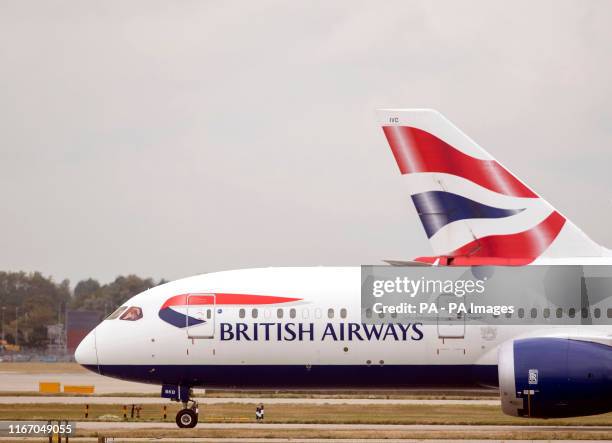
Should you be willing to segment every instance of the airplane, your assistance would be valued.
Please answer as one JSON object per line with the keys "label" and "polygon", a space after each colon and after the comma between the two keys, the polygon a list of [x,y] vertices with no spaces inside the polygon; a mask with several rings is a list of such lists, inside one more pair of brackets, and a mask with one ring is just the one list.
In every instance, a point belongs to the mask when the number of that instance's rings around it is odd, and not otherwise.
{"label": "airplane", "polygon": [[[276,267],[215,272],[173,281],[148,290],[129,299],[85,337],[74,354],[78,364],[104,376],[161,385],[161,396],[184,404],[176,417],[177,426],[188,429],[197,425],[199,410],[191,388],[282,389],[362,389],[465,386],[499,386],[503,412],[513,416],[550,418],[598,414],[612,411],[612,309],[605,309],[606,298],[586,307],[588,322],[578,316],[578,324],[518,324],[489,326],[464,324],[459,333],[448,333],[438,324],[388,322],[378,326],[366,323],[362,306],[362,267]],[[524,268],[528,266],[612,266],[612,252],[599,245],[438,112],[426,109],[386,109],[378,111],[381,126],[434,254],[387,262],[400,267],[437,270],[489,266]],[[575,308],[556,310],[562,316],[585,311],[578,294]],[[553,294],[546,309],[557,308]]]}

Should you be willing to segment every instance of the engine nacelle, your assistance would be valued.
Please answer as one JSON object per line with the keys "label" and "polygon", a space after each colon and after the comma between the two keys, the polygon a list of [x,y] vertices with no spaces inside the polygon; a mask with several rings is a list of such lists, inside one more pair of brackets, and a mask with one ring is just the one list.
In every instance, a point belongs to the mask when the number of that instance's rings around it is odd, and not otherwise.
{"label": "engine nacelle", "polygon": [[600,343],[570,339],[545,337],[519,339],[505,343],[500,347],[498,365],[499,384],[503,413],[514,416],[548,418],[593,415],[612,411],[612,347]]}

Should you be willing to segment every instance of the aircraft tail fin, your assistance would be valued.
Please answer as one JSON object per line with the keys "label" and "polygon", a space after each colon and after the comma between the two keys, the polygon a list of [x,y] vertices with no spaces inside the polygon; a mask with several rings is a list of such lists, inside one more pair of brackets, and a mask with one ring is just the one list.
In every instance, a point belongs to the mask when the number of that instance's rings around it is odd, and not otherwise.
{"label": "aircraft tail fin", "polygon": [[505,264],[524,265],[543,258],[598,257],[609,255],[609,251],[592,241],[588,236],[437,111],[426,109],[385,109],[379,111],[379,120],[399,168],[410,191],[412,201],[434,252],[434,257],[418,257],[418,261],[445,264]]}

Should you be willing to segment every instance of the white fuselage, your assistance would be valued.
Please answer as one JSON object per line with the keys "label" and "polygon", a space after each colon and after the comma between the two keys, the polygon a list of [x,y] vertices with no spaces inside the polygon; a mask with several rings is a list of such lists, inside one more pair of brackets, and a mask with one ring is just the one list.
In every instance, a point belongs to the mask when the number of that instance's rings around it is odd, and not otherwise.
{"label": "white fuselage", "polygon": [[[77,352],[79,362],[105,375],[155,383],[178,383],[207,387],[257,386],[346,387],[379,387],[394,384],[409,386],[437,384],[432,376],[439,377],[443,367],[454,367],[446,380],[438,380],[442,384],[475,385],[496,384],[497,351],[501,344],[512,338],[530,336],[603,336],[611,331],[609,326],[548,326],[536,327],[524,325],[486,326],[431,324],[400,325],[390,320],[391,325],[368,325],[363,322],[361,304],[361,273],[359,267],[288,267],[238,270],[206,274],[176,281],[153,288],[131,298],[124,306],[141,308],[143,317],[132,322],[117,318],[104,321],[87,337]],[[356,376],[341,376],[341,368],[352,371]],[[198,324],[186,325],[184,318],[199,319]],[[453,383],[453,372],[458,378]]]}

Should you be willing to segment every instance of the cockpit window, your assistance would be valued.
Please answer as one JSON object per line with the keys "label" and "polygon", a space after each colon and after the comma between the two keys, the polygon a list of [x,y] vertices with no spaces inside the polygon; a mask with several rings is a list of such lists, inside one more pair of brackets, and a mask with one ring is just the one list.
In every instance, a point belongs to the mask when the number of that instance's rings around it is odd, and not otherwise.
{"label": "cockpit window", "polygon": [[106,320],[112,320],[117,318],[122,313],[127,309],[127,306],[122,306],[118,308],[107,317]]}
{"label": "cockpit window", "polygon": [[120,320],[134,321],[138,320],[142,318],[142,311],[140,307],[136,307],[132,306],[126,311],[121,315]]}

